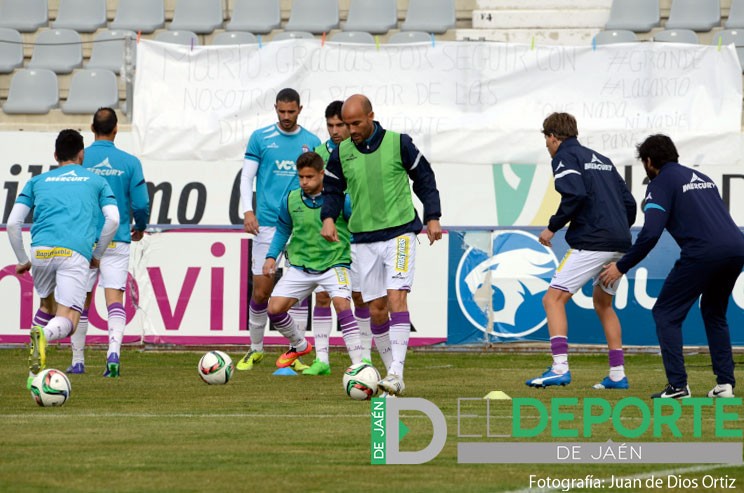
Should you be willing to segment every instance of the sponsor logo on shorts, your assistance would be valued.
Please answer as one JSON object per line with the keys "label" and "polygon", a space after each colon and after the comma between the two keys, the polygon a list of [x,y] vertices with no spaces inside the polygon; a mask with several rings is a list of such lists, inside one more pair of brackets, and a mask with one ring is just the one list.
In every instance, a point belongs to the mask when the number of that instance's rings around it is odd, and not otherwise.
{"label": "sponsor logo on shorts", "polygon": [[395,268],[396,272],[408,272],[409,268],[409,259],[408,255],[410,242],[410,237],[406,236],[400,236],[395,239],[396,245],[396,251]]}
{"label": "sponsor logo on shorts", "polygon": [[345,287],[342,289],[348,289],[347,287],[350,283],[347,268],[338,267],[333,269],[336,274],[338,285]]}
{"label": "sponsor logo on shorts", "polygon": [[71,257],[73,252],[69,249],[65,248],[57,247],[56,248],[41,250],[36,250],[34,253],[35,258],[40,259],[47,259],[55,257]]}

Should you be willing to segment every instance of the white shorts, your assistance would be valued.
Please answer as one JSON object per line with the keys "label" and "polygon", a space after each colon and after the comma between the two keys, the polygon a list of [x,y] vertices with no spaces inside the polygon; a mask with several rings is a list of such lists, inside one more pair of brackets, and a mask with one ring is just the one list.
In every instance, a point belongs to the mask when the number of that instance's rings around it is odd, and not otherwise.
{"label": "white shorts", "polygon": [[351,289],[348,272],[348,269],[344,267],[335,267],[323,273],[316,274],[306,272],[300,269],[292,268],[287,269],[274,288],[272,296],[291,298],[301,300],[308,296],[318,287],[327,292],[332,298],[339,297],[350,300],[351,298]]}
{"label": "white shorts", "polygon": [[[263,268],[269,248],[274,236],[276,229],[275,227],[260,226],[258,235],[254,236],[252,247],[252,274],[257,275],[263,275]],[[276,265],[280,266],[283,259],[283,254],[276,259]]]}
{"label": "white shorts", "polygon": [[352,291],[356,292],[360,292],[360,276],[357,258],[357,244],[353,243],[351,245],[351,257],[350,276]]}
{"label": "white shorts", "polygon": [[90,269],[87,285],[87,292],[91,292],[100,273],[99,287],[124,291],[126,288],[126,284],[128,276],[128,269],[130,253],[130,244],[122,242],[112,242],[106,250],[100,261],[100,269]]}
{"label": "white shorts", "polygon": [[412,286],[415,268],[416,234],[408,233],[392,239],[380,242],[355,244],[356,250],[352,265],[356,266],[355,270],[358,284],[353,287],[361,292],[364,302],[368,302],[386,296],[388,290],[395,290],[410,291]]}
{"label": "white shorts", "polygon": [[64,306],[69,307],[82,313],[86,296],[86,283],[90,269],[90,262],[84,257],[78,253],[69,249],[56,247],[37,246],[31,248],[32,274],[35,289],[41,298],[47,298],[53,291],[56,302]]}
{"label": "white shorts", "polygon": [[560,263],[550,283],[550,287],[574,294],[590,279],[594,279],[593,286],[600,285],[601,289],[607,293],[615,296],[619,280],[610,286],[606,286],[599,283],[598,275],[606,264],[617,261],[624,255],[620,252],[609,252],[569,249]]}

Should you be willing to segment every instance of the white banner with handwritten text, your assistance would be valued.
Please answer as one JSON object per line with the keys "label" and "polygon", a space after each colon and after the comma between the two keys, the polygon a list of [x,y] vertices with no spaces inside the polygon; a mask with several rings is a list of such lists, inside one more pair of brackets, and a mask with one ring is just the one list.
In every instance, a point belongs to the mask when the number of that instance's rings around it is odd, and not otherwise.
{"label": "white banner with handwritten text", "polygon": [[133,126],[141,156],[165,160],[193,159],[206,160],[241,159],[250,132],[276,120],[273,106],[278,89],[293,87],[301,94],[303,107],[299,123],[326,139],[324,111],[328,103],[360,92],[371,98],[376,118],[387,128],[409,133],[431,161],[476,164],[509,163],[544,163],[550,161],[540,132],[543,119],[553,111],[567,111],[577,116],[581,142],[619,162],[632,163],[636,144],[651,133],[668,133],[689,158],[687,164],[734,164],[740,160],[742,71],[733,45],[723,47],[661,43],[638,43],[593,47],[535,46],[482,42],[444,42],[409,45],[346,45],[315,40],[295,40],[248,46],[182,46],[142,40],[138,49]]}

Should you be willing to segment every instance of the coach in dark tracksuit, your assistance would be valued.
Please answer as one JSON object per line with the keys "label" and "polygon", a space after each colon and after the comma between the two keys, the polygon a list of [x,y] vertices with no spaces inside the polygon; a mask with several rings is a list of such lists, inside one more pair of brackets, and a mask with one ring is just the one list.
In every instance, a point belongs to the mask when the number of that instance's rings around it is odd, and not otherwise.
{"label": "coach in dark tracksuit", "polygon": [[700,172],[678,164],[678,153],[671,139],[664,135],[652,135],[638,146],[638,156],[643,163],[650,181],[644,203],[645,223],[634,245],[616,264],[610,264],[600,277],[603,282],[612,282],[640,262],[656,244],[665,227],[681,248],[681,254],[667,278],[652,311],[656,326],[668,383],[667,388],[651,397],[658,398],[685,398],[690,396],[683,356],[682,324],[693,303],[702,295],[700,305],[711,355],[713,370],[717,378],[717,385],[708,393],[708,397],[732,397],[735,384],[734,369],[729,330],[726,318],[727,305],[735,283],[744,265],[744,237],[726,209],[712,180]]}

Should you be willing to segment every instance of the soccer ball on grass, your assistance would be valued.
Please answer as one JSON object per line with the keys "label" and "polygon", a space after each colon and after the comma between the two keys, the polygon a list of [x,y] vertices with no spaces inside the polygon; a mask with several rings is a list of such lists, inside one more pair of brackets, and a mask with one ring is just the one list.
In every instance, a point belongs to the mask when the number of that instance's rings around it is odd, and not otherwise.
{"label": "soccer ball on grass", "polygon": [[199,375],[204,382],[211,385],[219,385],[228,383],[232,376],[234,367],[230,356],[223,352],[214,350],[207,352],[199,361],[198,369]]}
{"label": "soccer ball on grass", "polygon": [[355,400],[369,400],[377,394],[378,388],[378,383],[380,380],[380,374],[373,366],[367,363],[358,363],[347,368],[344,373],[343,378],[343,386],[346,393],[349,397]]}

